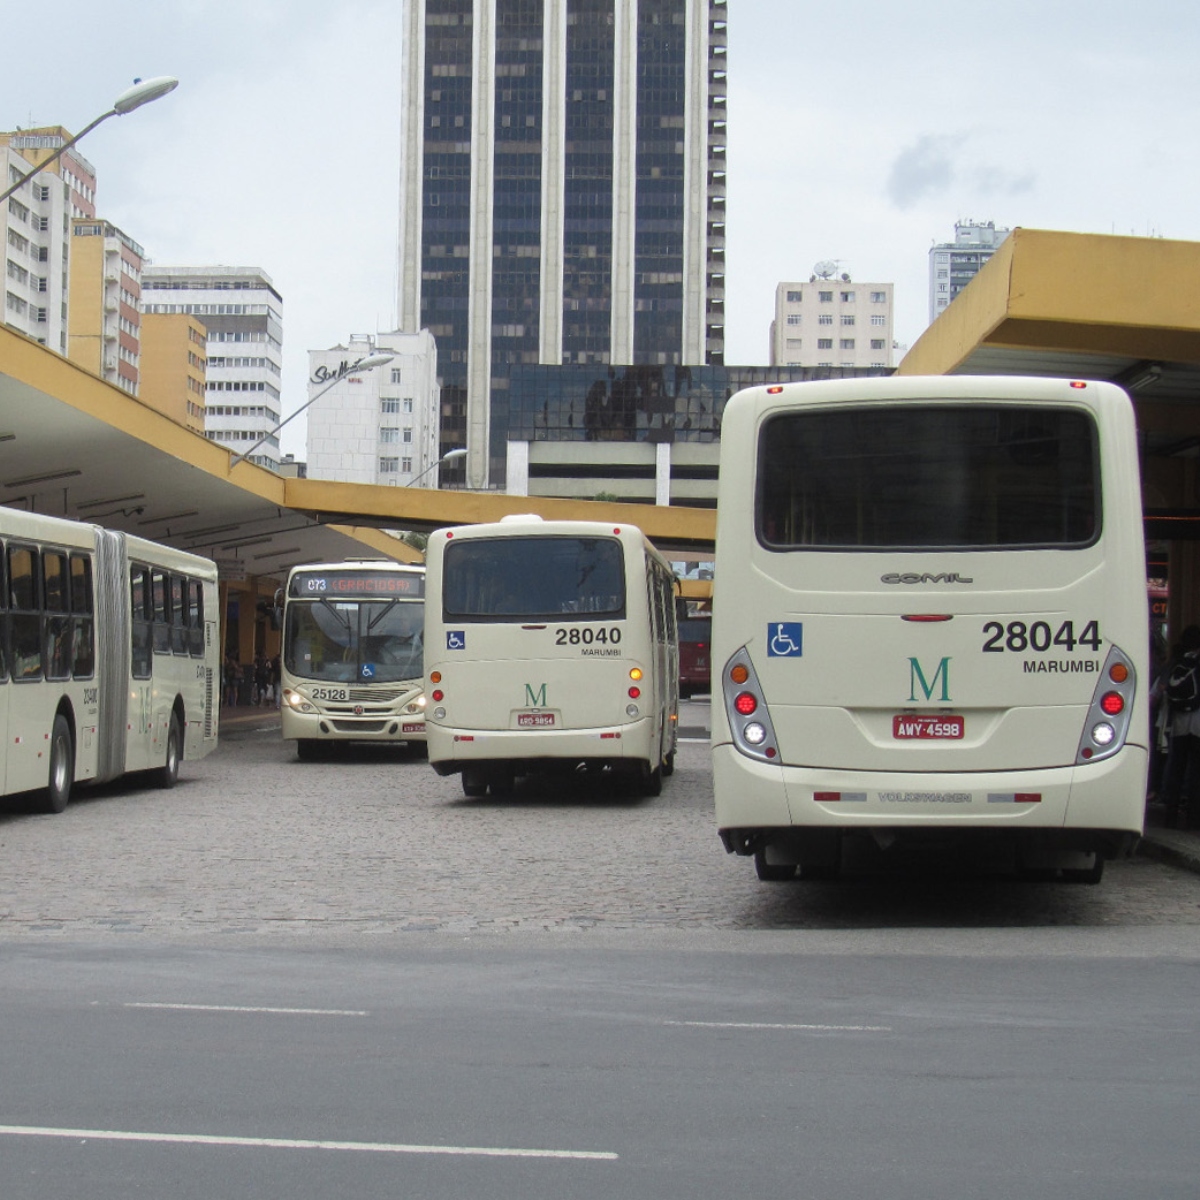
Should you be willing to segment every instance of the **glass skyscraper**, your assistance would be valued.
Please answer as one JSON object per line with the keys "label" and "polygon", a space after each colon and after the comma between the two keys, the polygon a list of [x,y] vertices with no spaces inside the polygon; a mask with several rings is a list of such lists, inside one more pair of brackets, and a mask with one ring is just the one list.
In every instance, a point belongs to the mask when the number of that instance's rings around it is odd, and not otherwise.
{"label": "glass skyscraper", "polygon": [[716,365],[723,363],[726,6],[723,0],[405,0],[400,258],[400,326],[408,333],[427,327],[437,340],[441,376],[441,447],[468,446],[464,481],[473,488],[503,483],[512,372],[538,364],[666,367]]}

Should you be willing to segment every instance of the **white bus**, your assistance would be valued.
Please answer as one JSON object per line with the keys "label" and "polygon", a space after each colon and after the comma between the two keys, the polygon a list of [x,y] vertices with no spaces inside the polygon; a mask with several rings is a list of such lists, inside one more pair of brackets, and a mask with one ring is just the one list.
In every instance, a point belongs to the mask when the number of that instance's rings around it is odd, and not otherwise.
{"label": "white bus", "polygon": [[434,532],[427,546],[426,626],[429,642],[426,669],[428,747],[431,764],[441,776],[460,772],[466,796],[510,793],[516,776],[553,767],[598,770],[624,775],[646,795],[657,795],[674,768],[678,715],[678,660],[674,576],[670,567],[636,527],[595,522],[542,521],[534,515]]}
{"label": "white bus", "polygon": [[297,566],[291,570],[284,590],[281,665],[281,726],[283,739],[296,740],[298,757],[311,760],[336,743],[363,742],[423,746],[425,735],[423,669],[425,568],[384,560],[362,560]]}
{"label": "white bus", "polygon": [[171,787],[177,782],[180,759],[198,760],[216,747],[219,668],[217,573],[212,561],[97,526],[0,507],[0,727],[4,748],[0,771],[5,795],[37,790],[46,811],[63,812],[75,783],[108,781],[131,771],[153,771],[160,786]]}
{"label": "white bus", "polygon": [[725,409],[722,430],[714,601],[712,749],[717,823],[726,851],[753,856],[760,879],[827,876],[837,871],[845,838],[862,833],[880,847],[978,841],[1034,876],[1097,882],[1105,860],[1128,850],[1142,830],[1148,753],[1147,594],[1136,432],[1131,402],[1117,386],[1096,382],[962,376],[858,379],[758,387],[735,395]]}

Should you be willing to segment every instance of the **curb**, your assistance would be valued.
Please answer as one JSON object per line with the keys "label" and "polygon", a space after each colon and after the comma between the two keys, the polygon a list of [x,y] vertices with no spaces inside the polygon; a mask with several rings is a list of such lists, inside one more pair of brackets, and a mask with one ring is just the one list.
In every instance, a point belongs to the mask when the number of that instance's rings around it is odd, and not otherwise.
{"label": "curb", "polygon": [[1200,874],[1200,840],[1196,836],[1185,833],[1159,829],[1152,829],[1147,832],[1138,843],[1135,851],[1138,855],[1150,858]]}

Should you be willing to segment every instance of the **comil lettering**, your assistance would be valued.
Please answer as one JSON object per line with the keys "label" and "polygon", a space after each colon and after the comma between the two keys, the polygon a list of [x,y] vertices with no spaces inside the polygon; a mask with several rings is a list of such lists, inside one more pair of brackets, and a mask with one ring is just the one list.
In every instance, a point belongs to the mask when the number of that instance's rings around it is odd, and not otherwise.
{"label": "comil lettering", "polygon": [[881,582],[888,584],[950,584],[954,583],[963,584],[973,584],[973,578],[963,577],[956,572],[934,573],[891,573],[881,576]]}

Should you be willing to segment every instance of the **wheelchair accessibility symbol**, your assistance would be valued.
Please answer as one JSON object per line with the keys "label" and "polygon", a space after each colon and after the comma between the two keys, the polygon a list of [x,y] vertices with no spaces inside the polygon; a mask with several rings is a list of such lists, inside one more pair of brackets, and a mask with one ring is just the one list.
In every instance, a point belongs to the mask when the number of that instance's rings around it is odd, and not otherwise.
{"label": "wheelchair accessibility symbol", "polygon": [[373,679],[375,676],[375,665],[370,663],[362,663],[360,670],[361,677],[365,680]]}
{"label": "wheelchair accessibility symbol", "polygon": [[768,625],[767,650],[768,657],[802,657],[802,622],[781,622]]}
{"label": "wheelchair accessibility symbol", "polygon": [[446,646],[447,650],[460,650],[465,649],[465,631],[459,630],[446,631]]}

